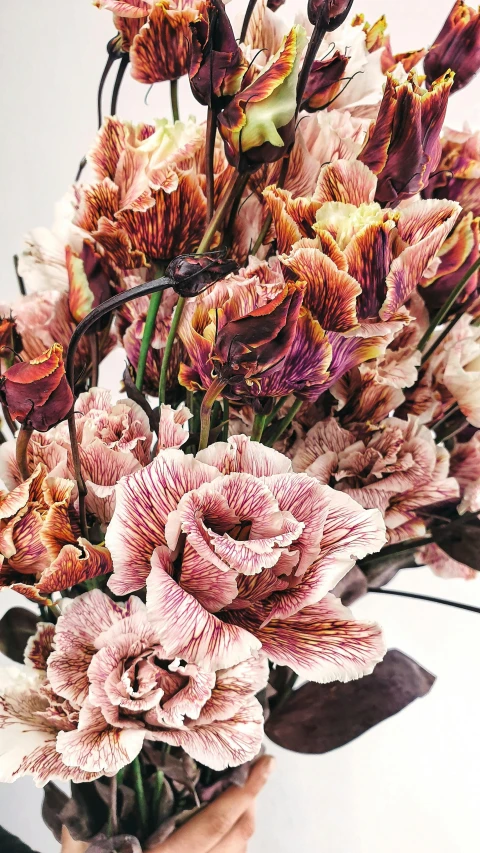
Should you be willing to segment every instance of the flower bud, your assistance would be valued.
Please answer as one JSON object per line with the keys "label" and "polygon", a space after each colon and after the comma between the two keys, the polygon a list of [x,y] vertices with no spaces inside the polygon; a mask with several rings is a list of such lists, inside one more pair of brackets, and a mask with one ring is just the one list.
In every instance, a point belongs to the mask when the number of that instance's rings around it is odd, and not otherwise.
{"label": "flower bud", "polygon": [[306,85],[300,109],[313,112],[326,108],[335,98],[341,89],[343,76],[349,61],[348,57],[337,51],[332,56],[324,60],[313,62]]}
{"label": "flower bud", "polygon": [[248,69],[248,63],[234,36],[233,30],[222,0],[209,0],[205,8],[190,25],[192,36],[192,44],[189,74],[192,93],[200,103],[218,110],[224,108],[239,90],[244,76]]}
{"label": "flower bud", "polygon": [[0,315],[0,358],[3,364],[10,364],[14,357],[15,351],[19,351],[22,347],[21,338],[17,330],[15,318],[11,316],[2,318]]}
{"label": "flower bud", "polygon": [[57,424],[66,417],[74,402],[73,395],[66,378],[62,355],[63,349],[58,343],[54,345],[38,357],[27,362],[20,362],[11,366],[0,379],[0,399],[7,407],[13,420],[18,420],[24,427],[44,432]]}
{"label": "flower bud", "polygon": [[263,164],[274,162],[284,156],[293,144],[295,135],[296,90],[300,61],[306,41],[306,32],[301,26],[294,26],[283,42],[278,52],[269,61],[254,81],[236,94],[226,109],[219,115],[218,122],[219,130],[225,144],[225,152],[229,163],[241,172],[254,171]]}
{"label": "flower bud", "polygon": [[328,31],[333,31],[340,27],[346,19],[353,4],[353,0],[309,0],[307,10],[309,21],[314,25],[318,23]]}
{"label": "flower bud", "polygon": [[264,306],[254,310],[248,315],[231,321],[225,324],[218,334],[212,355],[212,360],[219,378],[231,385],[249,378],[252,382],[261,375],[281,369],[282,363],[291,348],[295,335],[305,288],[297,283],[289,283],[276,297]]}
{"label": "flower bud", "polygon": [[166,271],[166,276],[172,279],[172,287],[181,297],[194,297],[216,282],[224,278],[230,273],[237,270],[237,264],[233,259],[226,259],[224,249],[220,251],[197,255],[180,255],[169,264]]}
{"label": "flower bud", "polygon": [[378,176],[376,200],[384,204],[396,203],[421,191],[428,185],[431,174],[437,169],[442,153],[440,138],[454,76],[450,72],[435,82],[430,92],[420,87],[415,73],[411,73],[405,83],[399,83],[391,74],[387,74],[387,82],[376,122],[372,123],[367,140],[358,158]]}
{"label": "flower bud", "polygon": [[455,73],[452,89],[452,93],[466,86],[477,73],[480,68],[480,12],[471,7],[461,0],[456,1],[443,27],[425,58],[424,63],[427,85],[432,86],[437,79],[446,73],[449,69]]}

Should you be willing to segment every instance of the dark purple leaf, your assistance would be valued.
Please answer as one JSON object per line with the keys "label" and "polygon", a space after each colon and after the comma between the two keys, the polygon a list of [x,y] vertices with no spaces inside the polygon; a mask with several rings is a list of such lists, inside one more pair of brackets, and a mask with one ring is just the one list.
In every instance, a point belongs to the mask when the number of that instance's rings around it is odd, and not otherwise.
{"label": "dark purple leaf", "polygon": [[72,796],[61,811],[60,818],[74,840],[89,841],[101,831],[106,826],[108,819],[108,808],[99,795],[94,783],[71,783]]}
{"label": "dark purple leaf", "polygon": [[395,554],[383,555],[381,553],[373,558],[362,562],[361,566],[362,570],[366,577],[368,587],[375,589],[381,588],[391,581],[401,569],[410,568],[415,565],[415,552],[416,548],[412,546],[412,549]]}
{"label": "dark purple leaf", "polygon": [[52,782],[48,782],[43,789],[44,795],[42,806],[42,817],[45,823],[59,844],[61,841],[62,822],[60,818],[60,813],[69,801],[69,797]]}
{"label": "dark purple leaf", "polygon": [[0,622],[0,651],[12,660],[19,663],[23,663],[24,659],[24,652],[28,639],[35,633],[38,617],[34,612],[20,607],[13,607],[5,613]]}
{"label": "dark purple leaf", "polygon": [[474,517],[467,520],[460,518],[444,526],[432,529],[432,540],[453,559],[480,572],[480,521]]}
{"label": "dark purple leaf", "polygon": [[333,594],[340,598],[343,604],[348,607],[367,593],[368,589],[366,577],[359,567],[355,565],[337,584],[333,590]]}
{"label": "dark purple leaf", "polygon": [[324,685],[308,683],[298,689],[272,714],[265,727],[267,736],[280,746],[296,752],[312,754],[323,754],[350,742],[374,726],[403,709],[416,699],[428,694],[436,678],[410,658],[397,650],[390,650],[371,675],[346,683],[335,682]]}

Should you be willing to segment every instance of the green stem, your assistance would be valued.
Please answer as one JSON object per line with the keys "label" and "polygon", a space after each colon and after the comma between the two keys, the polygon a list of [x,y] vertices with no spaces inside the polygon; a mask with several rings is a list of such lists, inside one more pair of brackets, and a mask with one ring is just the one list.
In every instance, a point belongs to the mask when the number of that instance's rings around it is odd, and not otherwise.
{"label": "green stem", "polygon": [[[213,240],[216,231],[221,224],[231,203],[235,198],[238,191],[243,185],[243,175],[235,173],[232,178],[213,217],[208,225],[203,238],[197,250],[196,254],[201,254],[208,251]],[[179,325],[186,301],[184,297],[179,297],[172,320],[163,355],[159,383],[159,400],[160,404],[165,402],[167,374],[169,361],[177,331]]]}
{"label": "green stem", "polygon": [[268,416],[267,414],[265,426],[266,427],[272,422],[276,415],[280,410],[283,406],[287,400],[289,395],[284,395],[283,397],[279,398],[272,411]]}
{"label": "green stem", "polygon": [[266,423],[266,415],[256,414],[254,420],[251,438],[252,441],[260,442],[262,438],[263,433]]}
{"label": "green stem", "polygon": [[[450,295],[440,310],[436,314],[419,343],[418,348],[422,353],[430,338],[438,326],[442,323],[449,313],[451,309],[468,284],[471,277],[480,267],[480,257],[479,257],[452,291]],[[442,332],[442,336],[436,341],[427,354],[429,359],[433,352],[445,335]]]}
{"label": "green stem", "polygon": [[200,412],[200,437],[198,451],[207,448],[210,430],[211,411],[213,404],[227,383],[217,377],[212,383],[206,392],[202,401]]}
{"label": "green stem", "polygon": [[269,446],[272,446],[277,441],[292,422],[295,416],[303,404],[304,400],[297,399],[287,414],[277,425],[273,433],[265,443]]}
{"label": "green stem", "polygon": [[131,765],[133,774],[134,786],[136,795],[141,835],[144,836],[147,828],[148,813],[140,761],[138,757],[134,759]]}
{"label": "green stem", "polygon": [[222,432],[222,441],[228,441],[229,433],[229,401],[225,396],[223,399],[223,414],[224,424]]}
{"label": "green stem", "polygon": [[161,770],[157,770],[155,775],[154,788],[152,800],[152,822],[154,831],[157,828],[159,817],[161,798],[164,782],[164,772]]}
{"label": "green stem", "polygon": [[180,116],[179,115],[178,92],[178,80],[172,80],[170,83],[170,88],[171,102],[172,110],[173,122],[179,121]]}
{"label": "green stem", "polygon": [[169,362],[175,339],[177,331],[186,301],[184,297],[179,297],[172,319],[171,325],[165,346],[162,359],[159,383],[159,404],[165,403],[166,395],[166,389],[167,375]]}
{"label": "green stem", "polygon": [[144,328],[140,352],[138,362],[136,380],[136,386],[138,390],[142,391],[149,350],[151,342],[155,329],[157,315],[163,295],[163,290],[155,293],[151,296]]}

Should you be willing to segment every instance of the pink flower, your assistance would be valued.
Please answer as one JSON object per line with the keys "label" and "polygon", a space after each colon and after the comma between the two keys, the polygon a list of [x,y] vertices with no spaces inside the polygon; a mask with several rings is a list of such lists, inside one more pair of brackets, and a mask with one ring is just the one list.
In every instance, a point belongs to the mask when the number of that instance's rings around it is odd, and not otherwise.
{"label": "pink flower", "polygon": [[439,577],[446,579],[453,579],[458,578],[466,580],[473,580],[478,576],[478,572],[468,566],[457,561],[450,557],[436,544],[432,543],[419,549],[415,555],[415,562],[421,566],[427,566]]}
{"label": "pink flower", "polygon": [[74,600],[57,623],[55,634],[55,650],[48,660],[47,675],[55,693],[79,710],[78,727],[58,734],[57,747],[66,765],[92,773],[112,775],[139,754],[145,739],[183,747],[192,757],[217,770],[249,761],[259,752],[263,735],[263,711],[254,694],[267,685],[268,665],[264,655],[254,655],[233,668],[214,671],[204,669],[193,655],[182,661],[172,658],[163,645],[157,625],[148,618],[145,606],[137,597],[131,597],[125,605],[115,603],[100,590],[94,590]]}
{"label": "pink flower", "polygon": [[[82,471],[88,490],[86,508],[103,524],[108,523],[113,513],[115,486],[121,476],[134,472],[150,461],[150,449],[152,438],[148,419],[142,409],[134,401],[124,400],[112,405],[110,392],[96,388],[79,395],[75,405],[77,437],[79,442]],[[31,470],[41,463],[51,476],[75,479],[67,424],[63,423],[43,434],[33,432],[28,449],[28,457]],[[10,441],[0,447],[0,472],[7,485],[12,488],[22,482],[15,459],[15,441]]]}
{"label": "pink flower", "polygon": [[52,651],[54,626],[48,623],[38,623],[36,635],[30,640],[25,651],[25,664],[22,668],[0,667],[0,782],[12,782],[25,775],[31,775],[40,788],[53,778],[66,781],[85,782],[97,777],[78,768],[67,767],[56,747],[58,732],[75,730],[78,720],[78,709],[67,700],[55,694],[46,676],[46,662]]}
{"label": "pink flower", "polygon": [[290,666],[306,677],[316,681],[349,680],[370,672],[383,655],[383,643],[379,626],[359,623],[329,592],[359,557],[379,549],[385,540],[384,526],[379,511],[366,511],[350,498],[318,483],[314,477],[292,473],[290,461],[280,453],[237,435],[225,443],[216,443],[194,457],[172,449],[160,452],[152,464],[119,482],[116,509],[105,537],[116,569],[109,586],[120,595],[147,586],[147,610],[168,655],[192,660],[210,670],[237,665],[261,647],[274,662]]}
{"label": "pink flower", "polygon": [[424,535],[426,531],[425,520],[419,512],[439,503],[458,498],[459,492],[457,480],[449,475],[449,455],[447,449],[436,445],[430,431],[411,416],[408,422],[395,418],[389,418],[370,432],[360,424],[352,432],[342,429],[334,418],[320,421],[307,434],[304,441],[299,443],[293,462],[294,471],[304,471],[358,501],[364,508],[379,508],[385,519],[389,541],[396,542]]}
{"label": "pink flower", "polygon": [[480,432],[475,432],[473,436],[466,442],[456,444],[451,454],[451,472],[459,483],[462,501],[458,508],[459,513],[470,512],[480,513]]}

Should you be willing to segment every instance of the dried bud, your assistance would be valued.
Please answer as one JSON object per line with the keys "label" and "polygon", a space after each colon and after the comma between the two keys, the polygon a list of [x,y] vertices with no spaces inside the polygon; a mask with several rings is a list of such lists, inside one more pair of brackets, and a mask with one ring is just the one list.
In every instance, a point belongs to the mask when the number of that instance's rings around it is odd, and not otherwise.
{"label": "dried bud", "polygon": [[218,110],[223,109],[238,91],[249,65],[236,40],[222,0],[209,0],[204,11],[189,25],[192,32],[192,44],[189,74],[192,93],[200,103]]}
{"label": "dried bud", "polygon": [[258,377],[282,368],[282,363],[289,352],[296,334],[297,324],[305,288],[297,283],[290,282],[273,300],[244,317],[226,323],[218,334],[212,356],[218,376],[224,381],[231,384],[245,380],[254,381]]}
{"label": "dried bud", "polygon": [[274,12],[276,12],[279,8],[285,4],[286,0],[268,0],[267,5],[268,9],[269,9]]}
{"label": "dried bud", "polygon": [[[110,277],[105,268],[104,261],[90,242],[85,241],[80,255],[75,254],[69,245],[65,251],[67,272],[69,281],[69,307],[73,318],[78,324],[97,306],[112,296],[112,289],[110,285]],[[109,322],[108,316],[105,322]]]}
{"label": "dried bud", "polygon": [[22,345],[20,336],[17,331],[15,319],[12,316],[0,318],[0,359],[8,364],[13,358],[15,351],[20,350]]}
{"label": "dried bud", "polygon": [[323,109],[334,100],[341,88],[343,76],[349,61],[348,57],[337,51],[332,56],[324,60],[313,62],[310,72],[300,108],[309,112],[314,112]]}
{"label": "dried bud", "polygon": [[461,0],[456,1],[443,27],[425,58],[424,63],[427,84],[431,86],[439,77],[449,70],[454,72],[455,76],[452,88],[452,93],[466,86],[477,73],[480,68],[480,12],[471,7]]}
{"label": "dried bud", "polygon": [[333,31],[340,27],[346,19],[353,4],[353,0],[309,0],[307,10],[309,21],[314,25],[318,23],[328,31]]}
{"label": "dried bud", "polygon": [[74,402],[73,394],[67,381],[62,356],[63,349],[58,343],[54,345],[40,356],[28,362],[20,362],[11,366],[0,379],[0,399],[7,407],[13,420],[17,420],[25,427],[44,432],[57,424],[66,417]]}
{"label": "dried bud", "polygon": [[228,107],[219,115],[218,122],[219,130],[225,144],[225,152],[229,163],[241,172],[256,171],[262,164],[274,162],[284,156],[293,144],[295,135],[296,90],[300,61],[306,41],[306,32],[301,26],[294,26],[283,42],[278,52],[269,61],[253,82],[235,95]]}
{"label": "dried bud", "polygon": [[387,74],[387,81],[377,120],[372,125],[365,145],[358,158],[370,168],[378,177],[376,200],[385,204],[396,202],[416,194],[427,186],[431,175],[438,166],[442,151],[440,139],[454,74],[448,73],[435,83],[430,92],[420,87],[415,73],[411,73],[406,82],[399,84],[391,74]]}
{"label": "dried bud", "polygon": [[172,287],[181,297],[194,297],[216,282],[224,278],[230,273],[236,271],[238,267],[234,260],[226,258],[224,249],[218,251],[200,255],[190,254],[180,255],[169,264],[166,271],[166,276],[172,279]]}

